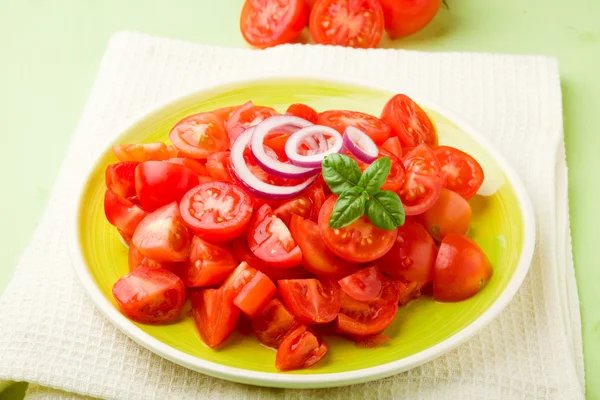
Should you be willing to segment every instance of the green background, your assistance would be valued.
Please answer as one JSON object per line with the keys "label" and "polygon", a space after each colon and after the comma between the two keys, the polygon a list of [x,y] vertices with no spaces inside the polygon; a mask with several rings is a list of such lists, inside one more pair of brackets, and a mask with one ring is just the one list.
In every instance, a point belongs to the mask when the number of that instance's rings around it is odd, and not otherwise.
{"label": "green background", "polygon": [[[0,268],[0,291],[4,288],[43,211],[70,138],[89,93],[103,53],[111,35],[120,30],[138,30],[146,33],[210,44],[229,46],[245,46],[237,27],[242,0],[181,0],[175,1],[123,0],[0,0],[0,47],[3,51],[0,61],[0,115],[3,125],[0,164],[3,190],[0,199],[0,209],[5,210],[0,217],[0,241],[3,245],[3,262]],[[600,138],[597,114],[600,110],[600,79],[597,72],[600,59],[600,0],[449,0],[450,10],[442,9],[431,25],[412,37],[394,42],[385,41],[384,46],[431,51],[470,51],[549,55],[557,57],[560,64],[564,102],[565,127],[569,172],[571,217],[575,264],[582,310],[587,392],[588,399],[600,399],[600,291],[600,270],[591,238],[595,237],[600,218],[594,209],[595,195],[600,187],[595,160],[600,151]]]}

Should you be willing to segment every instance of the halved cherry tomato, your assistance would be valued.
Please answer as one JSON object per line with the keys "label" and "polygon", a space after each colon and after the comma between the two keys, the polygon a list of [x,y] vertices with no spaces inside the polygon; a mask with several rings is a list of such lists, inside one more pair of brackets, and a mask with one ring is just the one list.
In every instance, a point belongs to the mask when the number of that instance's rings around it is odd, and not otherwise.
{"label": "halved cherry tomato", "polygon": [[222,288],[217,289],[206,289],[199,292],[194,292],[190,293],[190,297],[192,305],[192,315],[196,326],[204,343],[211,348],[215,348],[225,341],[233,331],[236,325],[240,315],[240,310],[232,304],[235,293],[229,291]]}
{"label": "halved cherry tomato", "polygon": [[372,261],[382,256],[387,253],[394,243],[397,235],[397,230],[388,231],[376,227],[364,216],[347,226],[339,229],[332,229],[329,225],[329,221],[338,196],[332,195],[326,201],[321,209],[319,216],[319,225],[321,236],[330,250],[338,256],[350,262],[365,263]]}
{"label": "halved cherry tomato", "polygon": [[398,192],[403,205],[406,215],[417,215],[424,212],[433,206],[438,199],[442,184],[440,165],[431,148],[423,143],[418,146],[411,151],[404,157],[403,162],[407,172],[404,184]]}
{"label": "halved cherry tomato", "polygon": [[346,127],[351,126],[361,129],[364,132],[378,145],[382,144],[389,137],[391,130],[389,125],[384,121],[371,115],[356,111],[338,110],[330,110],[318,113],[318,123],[332,128],[343,134]]}
{"label": "halved cherry tomato", "polygon": [[248,244],[253,253],[262,261],[269,266],[279,268],[291,268],[299,265],[302,260],[302,253],[300,249],[296,244],[287,226],[272,211],[271,207],[265,204],[256,212],[248,228]]}
{"label": "halved cherry tomato", "polygon": [[242,236],[233,241],[233,253],[240,262],[246,262],[250,266],[262,272],[275,282],[284,279],[300,279],[309,277],[309,273],[305,269],[300,266],[292,268],[283,269],[270,267],[266,265],[257,257],[251,251],[248,246],[246,238]]}
{"label": "halved cherry tomato", "polygon": [[388,123],[392,131],[399,139],[403,147],[415,147],[421,143],[424,143],[430,146],[435,146],[437,143],[437,135],[435,127],[431,120],[422,108],[409,97],[402,94],[398,94],[391,98],[386,104],[382,112],[381,118]]}
{"label": "halved cherry tomato", "polygon": [[120,161],[127,162],[163,161],[171,158],[178,157],[178,150],[173,146],[160,142],[154,142],[156,143],[136,144],[123,144],[115,145],[111,148]]}
{"label": "halved cherry tomato", "polygon": [[159,268],[163,268],[168,270],[172,272],[181,277],[182,267],[182,263],[178,263],[162,262],[155,260],[149,258],[145,256],[131,243],[128,250],[128,263],[130,272],[140,267]]}
{"label": "halved cherry tomato", "polygon": [[252,216],[253,202],[252,197],[239,187],[225,182],[214,181],[201,184],[190,190],[183,197],[180,204],[180,208],[183,219],[189,228],[199,236],[205,239],[215,242],[229,241],[238,236],[245,230]]}
{"label": "halved cherry tomato", "polygon": [[184,278],[184,282],[186,286],[191,288],[209,286],[218,284],[224,281],[238,265],[237,259],[233,256],[231,247],[227,244],[217,244],[206,241],[194,235],[192,241],[190,255],[190,259],[185,271]]}
{"label": "halved cherry tomato", "polygon": [[434,153],[442,167],[442,174],[444,182],[444,187],[457,193],[467,200],[477,193],[484,180],[484,171],[478,162],[470,155],[455,148],[447,146],[440,146],[434,149]]}
{"label": "halved cherry tomato", "polygon": [[412,219],[407,219],[404,225],[398,228],[398,236],[392,248],[381,258],[374,263],[385,273],[395,279],[406,281],[413,281],[417,282],[423,286],[432,281],[435,262],[437,254],[437,248],[433,239],[422,225]]}
{"label": "halved cherry tomato", "polygon": [[305,219],[298,215],[293,215],[291,219],[290,230],[292,236],[300,248],[303,255],[302,264],[305,269],[320,277],[331,278],[338,278],[353,273],[357,267],[356,265],[336,256],[326,245],[321,237],[318,225],[312,221]]}
{"label": "halved cherry tomato", "polygon": [[398,158],[401,159],[403,155],[402,146],[397,136],[391,136],[382,144],[381,149],[383,149],[392,154]]}
{"label": "halved cherry tomato", "polygon": [[361,48],[376,48],[379,44],[384,32],[384,14],[378,0],[363,0],[359,1],[349,0],[318,0],[312,9],[310,16],[309,26],[312,37],[316,43]]}
{"label": "halved cherry tomato", "polygon": [[465,199],[458,194],[448,189],[442,188],[438,199],[432,207],[420,215],[421,220],[428,231],[436,240],[440,241],[449,233],[466,234],[469,228],[472,212],[470,205]]}
{"label": "halved cherry tomato", "polygon": [[327,345],[313,332],[305,326],[301,325],[288,334],[279,346],[276,356],[276,366],[279,370],[284,371],[309,368],[322,359],[328,351]]}
{"label": "halved cherry tomato", "polygon": [[[380,148],[377,159],[384,157],[390,158],[391,164],[391,168],[386,180],[380,190],[398,191],[404,183],[406,175],[406,171],[403,162],[393,154],[382,148]],[[370,165],[359,160],[353,154],[348,155],[355,160],[363,173]]]}
{"label": "halved cherry tomato", "polygon": [[169,137],[174,146],[186,157],[198,159],[205,159],[212,153],[228,150],[229,146],[226,130],[221,118],[213,113],[206,112],[188,116],[177,123],[170,132]]}
{"label": "halved cherry tomato", "polygon": [[248,102],[239,107],[230,117],[227,123],[227,132],[231,143],[233,143],[238,136],[244,131],[250,127],[254,126],[261,122],[267,118],[278,114],[273,108],[260,106],[255,106],[250,100]]}
{"label": "halved cherry tomato", "polygon": [[185,261],[189,258],[190,250],[191,235],[183,222],[177,203],[173,202],[162,207],[147,215],[138,225],[133,236],[132,242],[142,254],[154,260],[168,262],[174,262]]}
{"label": "halved cherry tomato", "polygon": [[235,182],[235,178],[233,172],[231,168],[230,153],[229,151],[224,151],[211,154],[207,159],[206,166],[208,174],[214,179],[229,182]]}
{"label": "halved cherry tomato", "polygon": [[278,348],[288,333],[300,324],[295,318],[284,306],[279,299],[273,297],[269,302],[257,315],[252,318],[252,326],[255,333],[260,342],[267,346],[274,348]]}
{"label": "halved cherry tomato", "polygon": [[287,202],[275,209],[275,214],[285,223],[289,226],[291,215],[296,214],[308,219],[315,221],[317,221],[320,209],[325,201],[325,196],[323,186],[318,183],[314,183],[298,197]]}
{"label": "halved cherry tomato", "polygon": [[119,229],[122,235],[127,236],[132,236],[140,222],[146,217],[147,213],[138,206],[129,200],[122,197],[118,196],[109,190],[106,190],[104,200],[104,211],[108,222]]}
{"label": "halved cherry tomato", "polygon": [[169,162],[157,161],[148,161],[140,164],[136,167],[135,174],[135,186],[137,197],[145,210],[152,211],[164,205],[172,202],[181,200],[184,194],[194,187],[198,185],[199,181],[198,176],[189,168]]}
{"label": "halved cherry tomato", "polygon": [[333,321],[336,317],[340,308],[340,288],[336,281],[324,281],[322,282],[317,279],[298,279],[296,280],[282,280],[278,281],[279,290],[284,303],[288,309],[300,322],[308,324],[323,324]]}
{"label": "halved cherry tomato", "polygon": [[136,166],[140,163],[134,162],[119,162],[119,163],[108,165],[105,171],[105,181],[108,189],[117,195],[124,198],[128,198],[136,195],[135,186],[135,172]]}
{"label": "halved cherry tomato", "polygon": [[185,303],[186,297],[185,286],[179,277],[166,269],[156,268],[140,267],[119,279],[112,288],[112,293],[122,312],[129,318],[135,321],[146,324],[164,324],[174,321],[179,315]]}
{"label": "halved cherry tomato", "polygon": [[463,235],[452,233],[446,235],[440,247],[436,262],[433,283],[433,294],[435,301],[454,302],[464,300],[476,294],[486,285],[493,273],[491,265],[486,255],[474,241]]}
{"label": "halved cherry tomato", "polygon": [[304,119],[314,124],[318,123],[317,122],[318,116],[318,112],[310,106],[300,103],[296,103],[290,105],[286,111],[286,115],[291,115],[299,117]]}
{"label": "halved cherry tomato", "polygon": [[385,27],[392,39],[410,35],[424,28],[436,15],[442,3],[442,0],[379,0],[383,9],[385,21]]}
{"label": "halved cherry tomato", "polygon": [[336,320],[336,329],[341,333],[353,336],[369,336],[379,334],[389,326],[394,321],[398,307],[396,303],[383,303],[378,301],[370,302],[363,302],[352,298],[344,292],[341,293],[341,307],[340,312]]}
{"label": "halved cherry tomato", "polygon": [[251,317],[255,315],[263,309],[275,294],[278,291],[275,285],[264,273],[257,271],[253,278],[247,283],[243,287],[234,300],[234,304],[247,315]]}
{"label": "halved cherry tomato", "polygon": [[383,290],[384,282],[386,279],[376,266],[372,266],[370,267],[361,269],[361,270],[346,277],[338,281],[341,288],[346,294],[359,301],[372,301],[380,297]]}
{"label": "halved cherry tomato", "polygon": [[199,176],[207,176],[208,172],[206,166],[198,160],[187,158],[173,158],[166,161],[184,166],[196,173]]}
{"label": "halved cherry tomato", "polygon": [[308,21],[308,8],[303,0],[280,0],[276,1],[266,0],[246,0],[243,6],[240,21],[240,29],[245,40],[250,44],[259,48],[264,48],[292,42],[299,36]]}

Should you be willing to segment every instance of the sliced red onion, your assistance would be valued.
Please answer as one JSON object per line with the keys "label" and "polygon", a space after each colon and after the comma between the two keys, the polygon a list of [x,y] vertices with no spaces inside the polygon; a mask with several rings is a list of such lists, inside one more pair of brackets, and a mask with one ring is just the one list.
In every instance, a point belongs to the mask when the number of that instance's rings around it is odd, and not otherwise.
{"label": "sliced red onion", "polygon": [[287,128],[287,127],[300,129],[312,125],[312,123],[299,117],[284,115],[280,115],[267,118],[256,126],[250,142],[253,156],[262,169],[269,173],[282,178],[303,179],[314,175],[318,173],[320,169],[306,168],[300,167],[273,159],[266,154],[263,144],[266,136],[273,130],[279,128]]}
{"label": "sliced red onion", "polygon": [[294,197],[306,189],[316,178],[316,176],[311,177],[299,185],[291,186],[277,186],[262,181],[253,174],[248,167],[244,159],[244,151],[250,143],[256,128],[252,127],[240,134],[233,144],[231,150],[231,162],[233,171],[242,185],[251,193],[261,197],[275,200],[286,199]]}
{"label": "sliced red onion", "polygon": [[343,141],[344,147],[361,161],[367,163],[371,163],[376,160],[379,153],[379,149],[372,139],[365,133],[356,127],[348,126],[345,130]]}
{"label": "sliced red onion", "polygon": [[[285,151],[287,156],[291,163],[300,167],[313,168],[320,168],[325,157],[333,153],[338,153],[341,149],[343,145],[343,141],[342,137],[337,130],[329,127],[318,125],[312,125],[301,129],[292,134],[288,139],[285,145]],[[321,143],[325,143],[328,147],[326,151],[315,154],[303,155],[298,153],[299,144],[308,137],[314,137],[319,134],[323,137]],[[329,136],[334,138],[333,144],[329,146],[324,136]]]}

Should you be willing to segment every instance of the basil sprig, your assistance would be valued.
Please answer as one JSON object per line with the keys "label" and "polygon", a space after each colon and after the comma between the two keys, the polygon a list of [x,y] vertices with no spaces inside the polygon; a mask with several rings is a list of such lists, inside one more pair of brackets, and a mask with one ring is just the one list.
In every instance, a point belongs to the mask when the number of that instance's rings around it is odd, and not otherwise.
{"label": "basil sprig", "polygon": [[333,193],[339,195],[331,215],[329,223],[331,228],[338,229],[351,224],[365,214],[374,226],[386,230],[392,230],[404,224],[405,217],[404,208],[398,195],[394,192],[381,189],[391,170],[391,160],[385,156],[376,160],[362,173],[356,161],[346,155],[336,154],[331,154],[324,159],[322,167],[323,178]]}

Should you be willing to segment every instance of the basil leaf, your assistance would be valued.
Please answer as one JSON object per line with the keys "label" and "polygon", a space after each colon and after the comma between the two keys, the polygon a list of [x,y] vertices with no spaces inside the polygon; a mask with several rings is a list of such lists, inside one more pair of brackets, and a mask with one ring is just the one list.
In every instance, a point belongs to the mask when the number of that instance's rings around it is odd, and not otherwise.
{"label": "basil leaf", "polygon": [[389,191],[380,191],[371,197],[367,203],[365,213],[373,225],[384,230],[392,230],[404,224],[405,218],[404,208],[399,197],[396,193]]}
{"label": "basil leaf", "polygon": [[325,158],[322,164],[322,173],[325,181],[333,193],[340,195],[346,190],[353,188],[357,185],[361,177],[361,172],[357,163],[351,158],[345,155],[337,154],[331,154]]}
{"label": "basil leaf", "polygon": [[391,160],[387,157],[382,157],[373,162],[363,173],[357,185],[362,187],[371,195],[375,195],[383,185],[391,170]]}
{"label": "basil leaf", "polygon": [[364,195],[364,189],[357,187],[352,187],[341,194],[337,200],[329,220],[329,226],[334,229],[339,229],[352,223],[362,216],[365,211],[365,205],[367,202]]}

